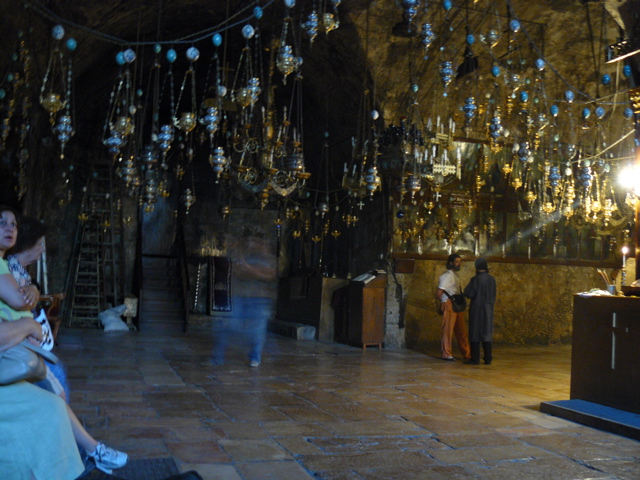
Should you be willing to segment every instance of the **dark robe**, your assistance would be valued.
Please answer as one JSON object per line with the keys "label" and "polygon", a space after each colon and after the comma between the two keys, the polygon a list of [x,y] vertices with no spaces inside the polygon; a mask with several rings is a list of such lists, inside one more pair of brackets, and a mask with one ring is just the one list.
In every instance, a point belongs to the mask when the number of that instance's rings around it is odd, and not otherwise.
{"label": "dark robe", "polygon": [[496,283],[494,278],[487,272],[478,272],[470,281],[464,291],[464,295],[471,299],[469,314],[469,341],[474,342],[492,342],[493,321],[494,307],[496,295]]}

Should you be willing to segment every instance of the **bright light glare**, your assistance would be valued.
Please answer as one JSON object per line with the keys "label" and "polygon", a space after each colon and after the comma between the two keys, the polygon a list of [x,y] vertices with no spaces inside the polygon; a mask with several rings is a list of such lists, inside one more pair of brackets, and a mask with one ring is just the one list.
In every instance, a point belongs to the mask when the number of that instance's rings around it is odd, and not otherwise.
{"label": "bright light glare", "polygon": [[638,196],[640,193],[640,167],[635,165],[633,166],[629,166],[621,170],[619,174],[618,181],[621,186],[626,190],[631,191]]}
{"label": "bright light glare", "polygon": [[626,256],[628,254],[629,250],[628,246],[624,245],[621,250],[622,252],[622,254]]}

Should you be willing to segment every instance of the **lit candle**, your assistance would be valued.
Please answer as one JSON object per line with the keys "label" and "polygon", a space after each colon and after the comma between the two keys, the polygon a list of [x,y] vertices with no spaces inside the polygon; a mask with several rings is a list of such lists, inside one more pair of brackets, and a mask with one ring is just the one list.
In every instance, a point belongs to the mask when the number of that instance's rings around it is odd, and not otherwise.
{"label": "lit candle", "polygon": [[623,253],[622,262],[622,268],[624,269],[626,265],[626,256],[629,250],[627,246],[626,245],[622,247],[622,255]]}

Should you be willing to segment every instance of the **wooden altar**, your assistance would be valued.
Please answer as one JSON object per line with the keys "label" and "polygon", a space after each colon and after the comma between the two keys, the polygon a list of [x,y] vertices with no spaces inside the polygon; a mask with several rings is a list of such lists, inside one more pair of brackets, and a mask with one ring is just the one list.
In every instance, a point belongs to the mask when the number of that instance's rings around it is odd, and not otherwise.
{"label": "wooden altar", "polygon": [[575,294],[574,302],[570,397],[635,413],[640,414],[640,298],[619,296],[600,296],[584,297]]}

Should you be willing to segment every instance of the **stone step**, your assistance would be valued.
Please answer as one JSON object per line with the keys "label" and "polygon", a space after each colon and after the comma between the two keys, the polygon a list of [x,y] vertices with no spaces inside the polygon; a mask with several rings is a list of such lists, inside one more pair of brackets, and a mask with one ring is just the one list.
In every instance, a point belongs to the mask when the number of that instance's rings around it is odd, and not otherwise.
{"label": "stone step", "polygon": [[316,328],[313,326],[307,325],[300,323],[274,319],[269,322],[267,328],[268,331],[279,335],[300,340],[315,340],[316,334]]}

